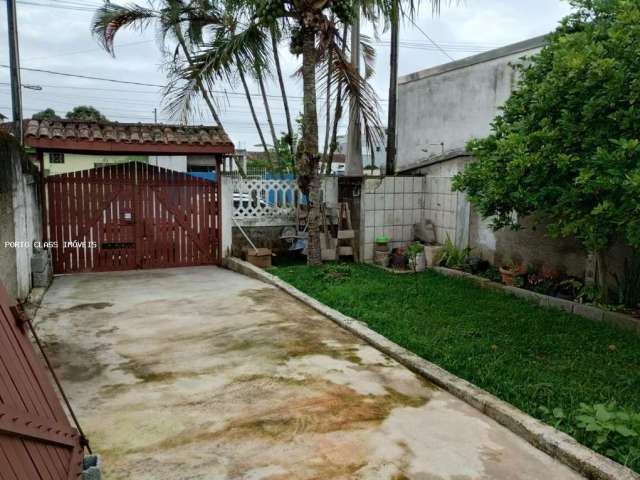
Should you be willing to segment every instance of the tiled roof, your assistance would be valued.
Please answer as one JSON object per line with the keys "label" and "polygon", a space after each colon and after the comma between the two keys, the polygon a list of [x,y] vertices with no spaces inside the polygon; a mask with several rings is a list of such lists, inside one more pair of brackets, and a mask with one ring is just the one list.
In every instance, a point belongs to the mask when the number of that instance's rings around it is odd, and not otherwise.
{"label": "tiled roof", "polygon": [[164,152],[175,153],[179,152],[190,153],[196,152],[201,153],[230,153],[234,151],[233,145],[223,128],[211,126],[191,126],[156,124],[101,123],[71,120],[27,120],[24,132],[25,144],[35,147],[71,150],[85,149],[92,150],[132,151]]}

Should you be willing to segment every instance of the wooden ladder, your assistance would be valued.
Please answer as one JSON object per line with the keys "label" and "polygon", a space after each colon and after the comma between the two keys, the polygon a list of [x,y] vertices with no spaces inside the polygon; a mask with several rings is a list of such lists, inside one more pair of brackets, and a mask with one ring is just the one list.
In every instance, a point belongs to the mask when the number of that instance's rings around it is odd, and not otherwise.
{"label": "wooden ladder", "polygon": [[[353,256],[354,261],[358,262],[358,255],[355,243],[355,231],[353,231],[350,208],[348,203],[342,202],[338,204],[339,213],[338,218],[337,245],[336,248],[336,257],[339,258],[343,256]],[[344,245],[345,242],[348,245]]]}

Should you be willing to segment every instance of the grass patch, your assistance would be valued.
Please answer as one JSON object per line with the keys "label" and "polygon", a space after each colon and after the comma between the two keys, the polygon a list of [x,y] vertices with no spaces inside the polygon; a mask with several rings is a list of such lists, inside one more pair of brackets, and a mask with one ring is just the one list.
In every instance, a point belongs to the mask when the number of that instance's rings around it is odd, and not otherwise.
{"label": "grass patch", "polygon": [[615,403],[614,410],[633,414],[640,413],[640,337],[606,324],[595,322],[561,311],[547,309],[504,293],[481,288],[469,280],[446,277],[430,271],[414,275],[394,275],[375,267],[366,265],[329,264],[315,268],[304,265],[275,267],[269,271],[304,292],[345,314],[366,322],[374,330],[422,357],[471,382],[528,413],[565,431],[589,446],[640,472],[640,437],[613,425],[617,420],[604,420],[607,437],[604,442],[592,440],[593,432],[586,432],[580,427],[584,406]]}

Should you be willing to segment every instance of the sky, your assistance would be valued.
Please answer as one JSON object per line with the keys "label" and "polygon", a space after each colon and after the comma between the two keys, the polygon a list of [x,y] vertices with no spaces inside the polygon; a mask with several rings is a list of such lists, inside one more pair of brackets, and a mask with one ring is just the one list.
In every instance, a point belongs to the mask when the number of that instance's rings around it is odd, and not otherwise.
{"label": "sky", "polygon": [[[17,0],[21,67],[164,86],[167,78],[161,67],[161,56],[154,29],[121,32],[116,39],[116,57],[112,57],[102,49],[91,35],[90,25],[94,9],[101,4],[101,0]],[[568,2],[560,0],[464,0],[443,5],[439,16],[433,16],[428,2],[424,2],[415,26],[409,23],[403,25],[400,34],[399,74],[403,75],[496,48],[550,32],[570,10]],[[49,107],[62,116],[76,105],[93,105],[111,120],[122,122],[154,122],[154,108],[159,122],[176,123],[165,111],[160,87],[127,84],[69,77],[40,72],[22,71],[22,86],[39,86],[41,91],[23,87],[24,117]],[[224,128],[238,148],[256,149],[259,139],[240,85],[220,84],[215,86]],[[372,38],[376,51],[376,72],[371,82],[379,96],[382,120],[386,123],[389,74],[389,32],[379,32],[378,38]],[[295,117],[301,108],[302,83],[294,74],[300,63],[283,45],[280,50],[290,103]],[[276,79],[268,79],[267,86],[275,127],[279,132],[287,129]],[[9,65],[6,0],[0,0],[0,65]],[[11,118],[11,103],[8,68],[0,67],[0,113]],[[250,86],[261,123],[266,124],[265,111],[261,104],[257,86]],[[202,108],[200,113],[190,120],[190,124],[212,124],[212,120]],[[362,33],[374,36],[373,25],[362,25]],[[322,129],[325,122],[321,113],[319,120]],[[323,111],[323,102],[319,101],[319,111]],[[140,5],[146,5],[148,0],[139,0]],[[340,134],[347,128],[341,124]]]}

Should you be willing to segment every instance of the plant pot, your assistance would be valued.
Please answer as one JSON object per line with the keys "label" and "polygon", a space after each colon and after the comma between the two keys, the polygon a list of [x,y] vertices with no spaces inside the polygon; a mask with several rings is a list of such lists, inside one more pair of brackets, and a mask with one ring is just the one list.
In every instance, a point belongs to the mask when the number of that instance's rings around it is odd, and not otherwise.
{"label": "plant pot", "polygon": [[502,282],[504,285],[511,286],[515,286],[515,279],[519,276],[524,275],[524,269],[515,270],[511,270],[500,267],[499,271],[500,271]]}
{"label": "plant pot", "polygon": [[431,267],[437,264],[440,258],[443,248],[442,246],[438,245],[424,245],[424,254],[426,262],[426,266]]}
{"label": "plant pot", "polygon": [[421,272],[425,271],[426,267],[426,259],[424,253],[418,253],[415,258],[411,257],[408,262],[409,264],[409,269],[417,272]]}

